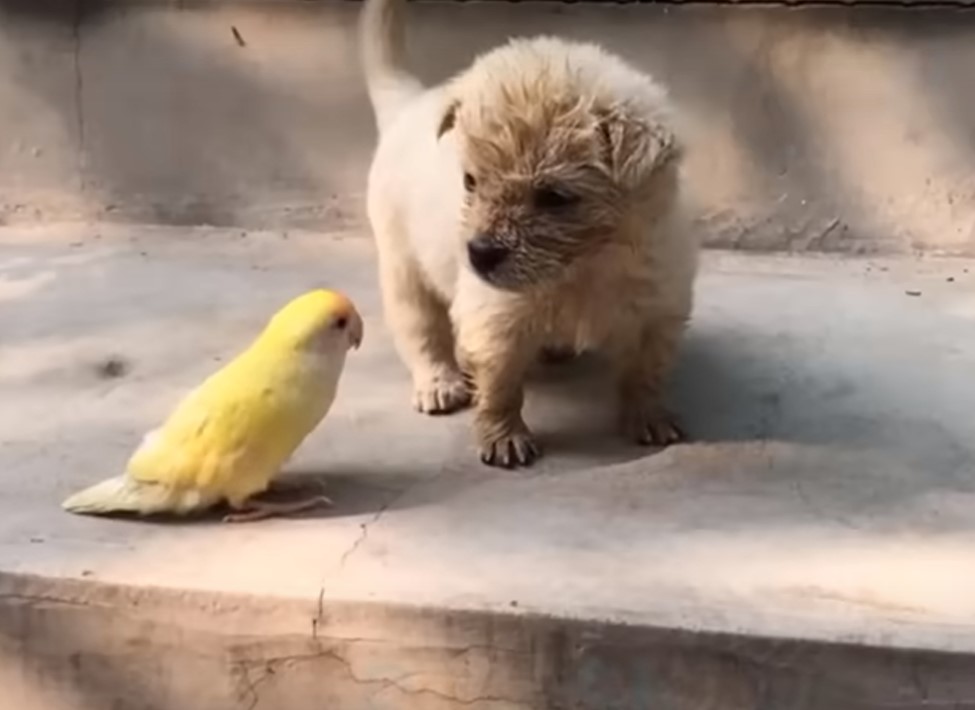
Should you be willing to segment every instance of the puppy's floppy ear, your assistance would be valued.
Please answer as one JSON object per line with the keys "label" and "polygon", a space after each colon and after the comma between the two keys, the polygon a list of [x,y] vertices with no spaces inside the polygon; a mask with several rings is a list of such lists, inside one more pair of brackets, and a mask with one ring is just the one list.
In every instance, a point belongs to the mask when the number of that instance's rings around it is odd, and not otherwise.
{"label": "puppy's floppy ear", "polygon": [[683,149],[674,133],[663,124],[641,118],[636,118],[615,108],[597,113],[599,131],[604,145],[603,159],[608,172],[619,185],[625,188],[637,188],[661,167],[681,157]]}
{"label": "puppy's floppy ear", "polygon": [[437,138],[440,139],[444,134],[453,129],[455,125],[457,112],[461,104],[457,99],[450,102],[445,110],[437,129]]}

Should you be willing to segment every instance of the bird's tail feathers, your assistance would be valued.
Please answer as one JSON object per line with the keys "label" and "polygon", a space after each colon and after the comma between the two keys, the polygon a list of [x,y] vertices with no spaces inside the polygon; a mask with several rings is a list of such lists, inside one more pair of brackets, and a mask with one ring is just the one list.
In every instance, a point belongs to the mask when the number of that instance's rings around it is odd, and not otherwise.
{"label": "bird's tail feathers", "polygon": [[172,488],[154,483],[144,483],[123,475],[108,479],[72,495],[62,503],[62,508],[72,513],[90,515],[103,515],[117,513],[132,513],[146,515],[168,512],[185,512],[180,510],[183,496]]}

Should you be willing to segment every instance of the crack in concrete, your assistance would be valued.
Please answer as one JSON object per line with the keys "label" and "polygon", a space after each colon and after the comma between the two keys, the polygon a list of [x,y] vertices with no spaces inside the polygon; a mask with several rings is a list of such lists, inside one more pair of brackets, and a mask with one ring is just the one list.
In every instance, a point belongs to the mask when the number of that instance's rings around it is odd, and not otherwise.
{"label": "crack in concrete", "polygon": [[827,511],[821,506],[815,503],[808,495],[801,479],[797,478],[793,481],[793,486],[798,499],[804,508],[816,517],[822,520],[835,523],[840,526],[853,531],[859,531],[863,528],[857,524],[846,516],[840,514]]}
{"label": "crack in concrete", "polygon": [[[360,533],[347,550],[344,551],[340,558],[337,566],[336,573],[341,573],[348,561],[367,539],[369,534],[369,528],[379,522],[383,515],[394,505],[411,491],[415,484],[408,486],[385,502],[376,512],[371,519],[360,524]],[[316,616],[312,620],[312,638],[318,639],[318,632],[324,617],[324,597],[327,585],[323,584],[319,590]]]}
{"label": "crack in concrete", "polygon": [[246,695],[250,701],[247,706],[247,710],[254,710],[259,701],[259,695],[257,691],[257,687],[261,680],[252,681],[250,677],[250,671],[246,664],[241,664],[239,667],[241,678],[245,687],[240,695],[242,701]]}
{"label": "crack in concrete", "polygon": [[[372,695],[373,696],[388,690],[394,690],[410,697],[424,696],[466,707],[473,706],[480,703],[500,703],[512,708],[532,708],[529,702],[498,695],[477,695],[469,697],[462,697],[429,688],[411,688],[403,685],[404,680],[422,674],[418,672],[411,672],[397,678],[383,678],[369,679],[358,677],[351,663],[338,649],[323,649],[317,653],[276,656],[261,661],[267,670],[261,677],[251,681],[249,674],[249,669],[247,663],[241,664],[241,673],[245,683],[244,693],[251,702],[245,710],[254,710],[260,701],[260,687],[268,678],[277,674],[277,666],[287,670],[302,663],[324,660],[332,660],[341,666],[346,676],[357,686],[379,686]],[[472,646],[469,651],[479,646]]]}
{"label": "crack in concrete", "polygon": [[74,78],[75,82],[74,95],[76,127],[79,142],[77,162],[78,177],[80,190],[84,193],[86,186],[85,172],[86,130],[83,103],[83,94],[84,84],[81,58],[82,46],[82,33],[81,29],[84,12],[84,0],[76,0],[73,26],[74,54]]}
{"label": "crack in concrete", "polygon": [[349,558],[355,553],[368,537],[369,526],[379,521],[382,515],[385,511],[388,505],[383,505],[371,520],[360,524],[360,534],[350,547],[341,556],[338,567],[339,571],[343,570]]}
{"label": "crack in concrete", "polygon": [[325,588],[323,584],[319,591],[317,602],[316,616],[312,620],[312,638],[316,640],[318,639],[318,631],[320,623],[324,616],[324,598]]}
{"label": "crack in concrete", "polygon": [[237,665],[244,687],[239,698],[242,702],[247,697],[248,703],[245,710],[255,710],[260,701],[260,696],[259,689],[266,681],[276,675],[276,671],[274,667],[275,659],[270,659],[259,662],[263,667],[263,673],[257,678],[253,680],[250,677],[251,665],[245,661]]}
{"label": "crack in concrete", "polygon": [[914,658],[909,661],[908,668],[912,684],[917,695],[918,700],[924,704],[928,704],[930,699],[927,684],[920,670],[918,659]]}

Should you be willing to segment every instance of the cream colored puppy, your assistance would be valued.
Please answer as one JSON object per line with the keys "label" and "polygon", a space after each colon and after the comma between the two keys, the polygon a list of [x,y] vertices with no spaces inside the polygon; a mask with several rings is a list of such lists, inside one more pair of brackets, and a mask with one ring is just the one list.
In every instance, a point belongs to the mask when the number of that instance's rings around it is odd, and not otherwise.
{"label": "cream colored puppy", "polygon": [[679,192],[680,149],[665,92],[649,78],[598,47],[546,37],[512,41],[476,59],[469,68],[441,86],[427,89],[405,68],[400,11],[405,0],[366,0],[360,24],[364,66],[380,137],[368,184],[368,213],[378,247],[380,279],[386,317],[401,355],[413,375],[415,407],[426,413],[446,413],[467,405],[476,393],[475,429],[483,462],[508,467],[529,465],[541,452],[521,415],[525,373],[544,348],[603,351],[616,369],[621,423],[626,434],[642,444],[668,445],[682,436],[663,404],[662,393],[691,310],[697,247],[683,220]]}

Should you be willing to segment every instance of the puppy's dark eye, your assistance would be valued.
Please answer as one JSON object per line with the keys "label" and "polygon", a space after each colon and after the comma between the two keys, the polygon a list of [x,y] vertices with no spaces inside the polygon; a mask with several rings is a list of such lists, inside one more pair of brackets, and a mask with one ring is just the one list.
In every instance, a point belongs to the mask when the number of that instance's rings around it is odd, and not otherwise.
{"label": "puppy's dark eye", "polygon": [[550,187],[542,187],[535,190],[533,196],[534,203],[537,208],[544,209],[557,209],[566,207],[579,202],[579,196],[564,190]]}
{"label": "puppy's dark eye", "polygon": [[465,173],[463,177],[463,182],[465,190],[469,192],[473,192],[476,187],[477,181],[471,173]]}
{"label": "puppy's dark eye", "polygon": [[336,328],[340,330],[344,329],[347,325],[347,318],[343,316],[337,319],[335,323]]}

